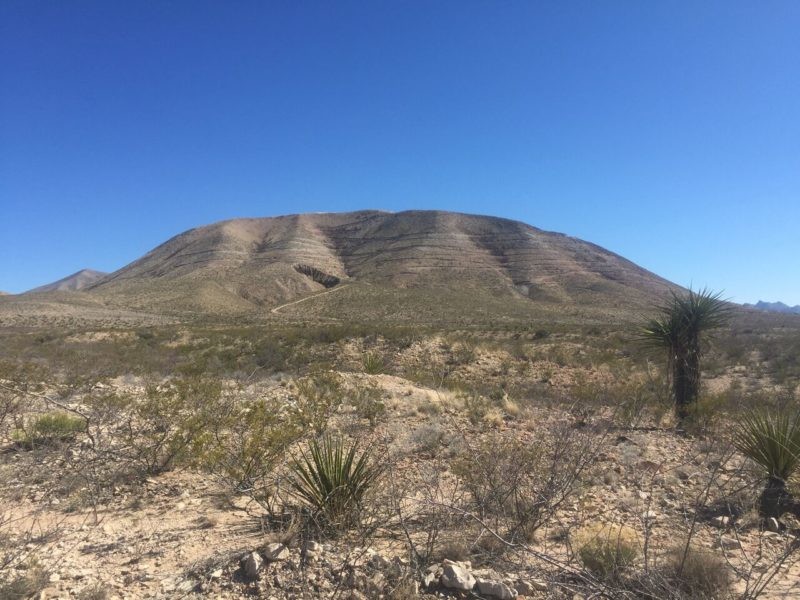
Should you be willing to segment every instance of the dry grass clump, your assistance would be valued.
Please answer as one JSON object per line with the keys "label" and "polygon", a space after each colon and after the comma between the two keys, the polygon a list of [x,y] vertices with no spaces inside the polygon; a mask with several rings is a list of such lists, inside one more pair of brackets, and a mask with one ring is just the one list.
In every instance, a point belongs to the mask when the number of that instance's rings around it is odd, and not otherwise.
{"label": "dry grass clump", "polygon": [[0,597],[4,600],[23,600],[34,597],[46,587],[48,583],[48,574],[44,568],[33,560],[21,573],[13,576],[9,579],[0,582]]}
{"label": "dry grass clump", "polygon": [[641,545],[636,532],[632,529],[623,525],[596,524],[588,526],[578,531],[573,540],[573,545],[581,562],[586,569],[598,578],[605,580],[615,580],[620,578],[623,572],[633,566],[639,557]]}
{"label": "dry grass clump", "polygon": [[679,546],[669,552],[660,571],[676,590],[683,594],[683,597],[700,600],[714,600],[729,597],[732,590],[731,572],[724,559],[720,556],[709,551],[703,551],[692,547],[686,550],[684,546]]}

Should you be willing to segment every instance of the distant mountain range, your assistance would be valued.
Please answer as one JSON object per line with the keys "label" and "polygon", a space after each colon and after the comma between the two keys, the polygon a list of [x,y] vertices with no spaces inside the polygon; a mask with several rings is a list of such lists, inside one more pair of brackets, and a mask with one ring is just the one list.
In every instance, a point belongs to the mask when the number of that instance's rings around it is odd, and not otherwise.
{"label": "distant mountain range", "polygon": [[800,305],[790,306],[782,302],[771,302],[759,301],[755,304],[745,304],[744,306],[753,308],[764,311],[795,314],[800,314]]}
{"label": "distant mountain range", "polygon": [[46,284],[30,290],[24,293],[35,293],[57,291],[75,291],[82,290],[98,282],[108,274],[106,273],[89,269],[83,269],[79,271],[52,283]]}

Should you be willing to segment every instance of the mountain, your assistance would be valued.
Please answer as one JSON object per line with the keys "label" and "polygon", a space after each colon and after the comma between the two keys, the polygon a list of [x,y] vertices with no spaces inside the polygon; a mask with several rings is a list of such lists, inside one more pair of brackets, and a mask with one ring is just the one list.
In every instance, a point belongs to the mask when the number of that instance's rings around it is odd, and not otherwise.
{"label": "mountain", "polygon": [[[479,313],[485,316],[524,313],[533,305],[556,307],[580,306],[586,310],[621,309],[645,306],[678,287],[616,254],[588,242],[507,219],[439,211],[410,211],[402,212],[363,211],[348,213],[301,214],[269,218],[234,219],[192,229],[176,236],[121,269],[84,288],[105,303],[136,310],[222,314],[259,314],[267,311],[332,318],[397,316],[403,310],[411,319],[429,313]],[[318,293],[321,299],[281,308],[282,304],[294,302]]]}
{"label": "mountain", "polygon": [[800,305],[790,306],[782,302],[771,302],[759,301],[755,304],[745,304],[745,306],[765,311],[774,312],[794,314],[800,314]]}
{"label": "mountain", "polygon": [[108,274],[103,272],[87,269],[83,269],[79,271],[59,280],[27,291],[26,294],[33,293],[60,291],[75,291],[82,290],[96,283],[104,278]]}

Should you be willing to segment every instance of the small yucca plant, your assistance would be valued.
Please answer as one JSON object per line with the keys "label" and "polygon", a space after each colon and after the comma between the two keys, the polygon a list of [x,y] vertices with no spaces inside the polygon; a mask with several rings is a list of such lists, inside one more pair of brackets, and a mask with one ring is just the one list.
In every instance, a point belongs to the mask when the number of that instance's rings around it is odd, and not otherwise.
{"label": "small yucca plant", "polygon": [[387,366],[386,361],[382,355],[376,352],[366,352],[362,357],[362,365],[365,373],[370,374],[381,374],[387,372]]}
{"label": "small yucca plant", "polygon": [[301,452],[300,457],[292,462],[291,466],[294,476],[291,481],[291,486],[296,496],[313,509],[319,515],[323,517],[325,524],[337,528],[353,525],[358,520],[365,494],[374,483],[380,474],[380,469],[371,461],[371,453],[367,450],[358,455],[358,443],[353,443],[347,446],[342,438],[326,436],[320,441],[315,440],[310,443],[308,452]]}
{"label": "small yucca plant", "polygon": [[786,487],[786,481],[800,468],[800,412],[783,411],[775,413],[757,411],[741,417],[734,433],[734,444],[739,451],[760,466],[765,472],[767,482],[760,499],[760,510],[762,518],[779,517],[793,503]]}

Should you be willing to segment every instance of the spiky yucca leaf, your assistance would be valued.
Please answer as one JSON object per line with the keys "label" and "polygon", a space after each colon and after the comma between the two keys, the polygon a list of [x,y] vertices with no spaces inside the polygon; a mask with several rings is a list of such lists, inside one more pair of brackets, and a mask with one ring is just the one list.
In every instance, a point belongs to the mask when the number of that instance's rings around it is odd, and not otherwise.
{"label": "spiky yucca leaf", "polygon": [[295,495],[316,511],[325,517],[329,525],[337,527],[352,524],[358,517],[364,496],[380,474],[380,469],[372,464],[371,452],[365,451],[357,458],[358,448],[357,442],[346,447],[343,438],[326,436],[319,442],[315,440],[310,443],[308,452],[301,452],[301,456],[290,464],[295,477],[290,482]]}
{"label": "spiky yucca leaf", "polygon": [[702,332],[724,326],[728,322],[732,308],[719,294],[703,288],[696,292],[690,289],[686,295],[680,295],[674,292],[669,303],[658,308],[661,316],[647,322],[639,332],[642,340],[660,348],[666,348],[675,352],[694,345]]}
{"label": "spiky yucca leaf", "polygon": [[734,433],[734,444],[739,451],[762,467],[769,478],[786,481],[800,468],[800,412],[783,411],[775,413],[769,413],[765,411],[756,411],[741,417]]}

